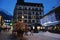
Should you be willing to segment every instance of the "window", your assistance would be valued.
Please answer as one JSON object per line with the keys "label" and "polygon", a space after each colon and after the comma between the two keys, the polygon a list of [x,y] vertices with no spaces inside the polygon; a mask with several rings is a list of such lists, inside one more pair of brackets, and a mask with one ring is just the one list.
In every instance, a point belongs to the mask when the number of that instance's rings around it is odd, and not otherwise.
{"label": "window", "polygon": [[37,9],[40,10],[40,8]]}
{"label": "window", "polygon": [[35,15],[35,12],[32,12],[33,15]]}
{"label": "window", "polygon": [[21,8],[20,6],[18,10],[22,10],[22,6]]}
{"label": "window", "polygon": [[31,20],[28,20],[28,23],[31,23]]}
{"label": "window", "polygon": [[34,19],[36,17],[32,15],[32,19]]}
{"label": "window", "polygon": [[32,20],[33,23],[35,23],[35,20]]}
{"label": "window", "polygon": [[24,16],[24,18],[27,18],[27,16]]}
{"label": "window", "polygon": [[37,24],[39,21],[40,20],[36,20]]}
{"label": "window", "polygon": [[31,16],[28,16],[28,19],[31,19]]}
{"label": "window", "polygon": [[20,15],[18,15],[18,18],[22,18],[22,16]]}
{"label": "window", "polygon": [[18,15],[21,14],[23,13],[18,13]]}
{"label": "window", "polygon": [[41,9],[42,10],[43,10],[42,6]]}
{"label": "window", "polygon": [[37,11],[36,14],[37,15],[39,15]]}
{"label": "window", "polygon": [[39,19],[39,16],[36,16],[36,19]]}
{"label": "window", "polygon": [[39,16],[39,18],[42,18],[42,16]]}
{"label": "window", "polygon": [[29,12],[28,15],[31,15],[31,12]]}
{"label": "window", "polygon": [[41,8],[39,8],[39,11],[43,11],[43,9]]}
{"label": "window", "polygon": [[22,11],[18,11],[18,14],[22,14]]}
{"label": "window", "polygon": [[24,10],[27,10],[27,7],[25,7]]}
{"label": "window", "polygon": [[34,8],[31,9],[34,10]]}
{"label": "window", "polygon": [[33,15],[35,15],[35,12],[30,13]]}
{"label": "window", "polygon": [[34,16],[34,11],[33,14]]}
{"label": "window", "polygon": [[39,8],[39,11],[41,11],[41,8]]}
{"label": "window", "polygon": [[38,8],[35,8],[35,11],[38,11]]}
{"label": "window", "polygon": [[29,7],[26,8],[29,9]]}
{"label": "window", "polygon": [[28,9],[31,10],[31,8]]}
{"label": "window", "polygon": [[24,23],[28,22],[26,21],[28,20],[24,20]]}
{"label": "window", "polygon": [[24,14],[27,14],[26,10],[25,12],[24,10]]}
{"label": "window", "polygon": [[41,11],[40,14],[41,16]]}

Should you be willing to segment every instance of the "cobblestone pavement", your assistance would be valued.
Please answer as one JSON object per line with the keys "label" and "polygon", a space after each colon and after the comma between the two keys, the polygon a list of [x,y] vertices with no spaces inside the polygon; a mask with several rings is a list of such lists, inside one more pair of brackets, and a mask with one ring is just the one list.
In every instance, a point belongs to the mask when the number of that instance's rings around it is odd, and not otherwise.
{"label": "cobblestone pavement", "polygon": [[[26,36],[25,34],[24,37],[28,40],[60,40],[60,38],[56,38],[47,36],[41,35],[36,35],[32,34],[34,35],[29,36],[31,35]],[[19,40],[17,38],[13,37],[12,36],[10,32],[4,32],[0,33],[0,40]]]}

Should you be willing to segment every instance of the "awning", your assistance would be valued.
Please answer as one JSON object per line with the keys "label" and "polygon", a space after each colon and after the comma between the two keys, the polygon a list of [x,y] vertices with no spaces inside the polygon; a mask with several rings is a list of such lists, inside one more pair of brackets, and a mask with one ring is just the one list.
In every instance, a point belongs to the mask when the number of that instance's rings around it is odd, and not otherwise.
{"label": "awning", "polygon": [[55,25],[59,23],[60,23],[60,21],[56,21],[52,22],[51,21],[47,22],[43,24],[42,25],[42,26],[46,26]]}

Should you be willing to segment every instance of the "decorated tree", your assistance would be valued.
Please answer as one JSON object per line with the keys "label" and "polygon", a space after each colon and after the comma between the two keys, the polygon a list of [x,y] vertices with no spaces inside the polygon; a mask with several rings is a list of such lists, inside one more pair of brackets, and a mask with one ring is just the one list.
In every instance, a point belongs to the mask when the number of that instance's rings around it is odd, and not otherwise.
{"label": "decorated tree", "polygon": [[23,30],[25,30],[25,26],[23,22],[22,21],[18,21],[17,24],[17,28],[16,26],[17,30],[25,31]]}
{"label": "decorated tree", "polygon": [[20,20],[16,23],[15,23],[14,27],[17,32],[17,36],[21,38],[23,37],[23,33],[26,32],[27,28],[27,25],[22,22],[22,20]]}

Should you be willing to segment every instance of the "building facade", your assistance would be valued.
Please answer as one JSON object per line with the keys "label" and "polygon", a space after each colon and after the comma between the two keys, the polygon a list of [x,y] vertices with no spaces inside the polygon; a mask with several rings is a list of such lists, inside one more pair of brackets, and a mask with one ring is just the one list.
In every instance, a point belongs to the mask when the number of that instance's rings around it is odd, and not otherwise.
{"label": "building facade", "polygon": [[43,12],[44,8],[42,3],[38,4],[40,3],[32,3],[24,2],[24,0],[17,0],[17,1],[14,11],[14,22],[16,22],[20,19],[24,20],[23,21],[23,23],[25,23],[29,25],[34,25],[35,23],[39,23],[39,19],[44,15],[44,10]]}
{"label": "building facade", "polygon": [[3,18],[1,14],[0,16],[0,27],[1,27],[3,23]]}
{"label": "building facade", "polygon": [[60,21],[60,6],[58,6],[58,7],[52,10],[48,13],[42,18],[41,19],[40,21],[42,25],[47,26],[58,24]]}
{"label": "building facade", "polygon": [[11,20],[13,17],[9,15],[5,14],[8,13],[4,10],[1,10],[0,13],[0,25],[3,25],[5,22],[5,25],[10,25],[11,21]]}

